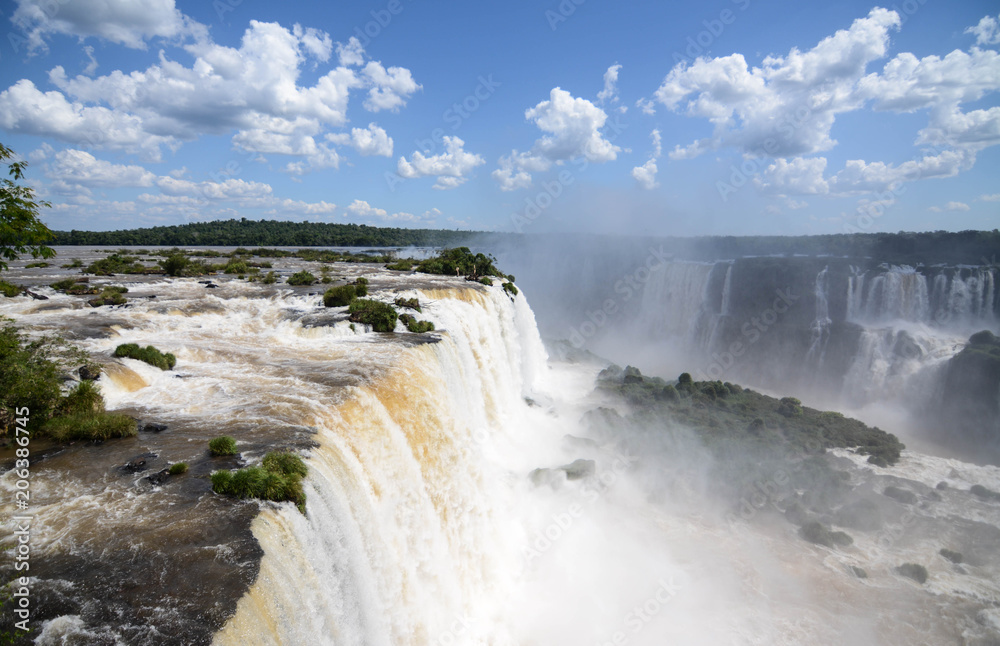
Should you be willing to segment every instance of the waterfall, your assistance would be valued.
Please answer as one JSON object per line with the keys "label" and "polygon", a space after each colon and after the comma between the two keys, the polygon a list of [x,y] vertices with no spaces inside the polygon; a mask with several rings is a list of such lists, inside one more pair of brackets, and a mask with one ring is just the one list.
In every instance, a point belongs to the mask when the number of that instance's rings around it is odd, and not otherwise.
{"label": "waterfall", "polygon": [[[829,328],[832,323],[829,313],[828,286],[827,276],[829,267],[825,267],[817,274],[814,291],[816,306],[816,316],[810,329],[811,337],[810,346],[806,356],[806,360],[815,362],[818,366],[822,365],[826,349],[826,345],[829,339]],[[849,293],[848,300],[852,298]]]}
{"label": "waterfall", "polygon": [[[654,338],[675,338],[687,341],[701,339],[706,343],[710,338],[710,320],[718,311],[709,304],[708,290],[712,273],[716,268],[715,264],[688,262],[666,262],[660,270],[651,273],[650,279],[643,291],[636,326],[645,333]],[[726,282],[730,281],[731,263],[727,267]]]}

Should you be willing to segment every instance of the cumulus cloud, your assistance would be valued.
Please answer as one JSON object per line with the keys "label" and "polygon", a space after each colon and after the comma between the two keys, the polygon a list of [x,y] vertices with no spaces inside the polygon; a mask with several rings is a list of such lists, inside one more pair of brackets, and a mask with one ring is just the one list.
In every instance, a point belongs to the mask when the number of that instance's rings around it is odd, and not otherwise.
{"label": "cumulus cloud", "polygon": [[598,163],[615,160],[621,148],[615,145],[601,133],[609,116],[589,100],[575,97],[558,87],[550,91],[550,98],[525,111],[525,118],[532,122],[545,134],[536,141],[529,152],[522,153],[515,149],[511,154],[500,158],[498,169],[492,173],[502,190],[511,190],[531,186],[531,172],[547,171],[553,164],[559,164],[574,158],[581,158]]}
{"label": "cumulus cloud", "polygon": [[384,129],[378,127],[376,123],[371,122],[366,129],[358,128],[353,128],[351,133],[343,133],[328,136],[329,141],[342,145],[349,145],[353,147],[363,156],[380,156],[391,157],[393,153],[393,140]]}
{"label": "cumulus cloud", "polygon": [[347,211],[359,218],[371,220],[378,220],[388,222],[430,222],[442,214],[437,208],[433,208],[427,211],[421,216],[406,212],[389,213],[384,209],[373,207],[367,201],[356,199],[347,207]]}
{"label": "cumulus cloud", "polygon": [[190,19],[178,10],[173,0],[75,0],[55,4],[48,0],[17,0],[18,5],[11,20],[27,34],[29,51],[46,48],[45,37],[54,34],[64,34],[81,38],[96,37],[134,49],[146,49],[148,39],[156,37],[164,38],[201,37],[206,33],[204,26]]}
{"label": "cumulus cloud", "polygon": [[[334,130],[346,125],[349,97],[354,90],[370,90],[363,104],[371,111],[398,110],[419,87],[407,68],[386,67],[374,60],[357,70],[366,55],[356,38],[336,48],[341,64],[326,71],[311,85],[303,86],[297,81],[306,62],[323,63],[331,59],[335,47],[329,35],[316,29],[251,21],[237,48],[215,44],[206,36],[183,45],[195,61],[189,67],[169,58],[162,49],[155,65],[126,74],[119,70],[93,78],[83,75],[70,77],[60,65],[50,70],[49,79],[58,91],[41,92],[29,79],[22,80],[0,93],[0,126],[9,132],[53,137],[69,143],[143,154],[146,159],[159,159],[163,146],[175,148],[204,134],[220,135],[234,132],[233,145],[249,152],[297,156],[303,160],[291,163],[302,170],[338,166],[340,159],[326,135],[342,134]],[[369,128],[369,133],[347,140],[364,154],[386,154],[389,137]]]}
{"label": "cumulus cloud", "polygon": [[436,181],[432,188],[443,190],[455,188],[468,180],[467,174],[477,167],[486,162],[480,155],[471,153],[464,150],[464,141],[458,137],[444,136],[443,141],[445,150],[440,155],[426,156],[418,150],[414,152],[408,162],[404,156],[400,158],[397,167],[397,172],[401,177],[409,179],[430,176],[436,176]]}
{"label": "cumulus cloud", "polygon": [[976,44],[982,46],[996,45],[1000,43],[1000,20],[991,16],[984,16],[977,25],[966,29],[964,33],[973,34],[976,38]]}
{"label": "cumulus cloud", "polygon": [[980,201],[989,202],[1000,202],[1000,192],[995,194],[985,194],[980,196],[979,199]]}
{"label": "cumulus cloud", "polygon": [[658,168],[656,162],[662,155],[662,138],[659,129],[654,129],[651,133],[651,137],[653,144],[653,150],[650,157],[644,165],[632,168],[632,175],[643,188],[650,190],[658,186],[656,178],[658,172]]}
{"label": "cumulus cloud", "polygon": [[89,153],[80,150],[68,149],[55,153],[54,160],[44,168],[46,177],[54,181],[56,187],[80,186],[89,188],[148,187],[153,185],[156,176],[141,166],[133,165],[121,165],[98,159]]}
{"label": "cumulus cloud", "polygon": [[619,101],[617,84],[619,72],[622,67],[620,64],[615,64],[607,69],[604,75],[604,88],[598,93],[597,98],[602,105],[615,103]]}

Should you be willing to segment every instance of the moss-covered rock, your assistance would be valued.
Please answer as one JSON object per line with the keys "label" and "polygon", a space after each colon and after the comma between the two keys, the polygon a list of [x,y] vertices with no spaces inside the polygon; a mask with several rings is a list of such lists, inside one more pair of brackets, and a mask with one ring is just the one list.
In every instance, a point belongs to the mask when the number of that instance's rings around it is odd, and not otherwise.
{"label": "moss-covered rock", "polygon": [[398,315],[393,307],[385,303],[369,299],[355,299],[349,304],[350,321],[369,325],[377,332],[388,333],[394,331]]}
{"label": "moss-covered rock", "polygon": [[176,357],[171,353],[164,353],[150,344],[144,348],[134,343],[128,343],[117,346],[114,352],[114,357],[136,359],[163,370],[172,370],[176,363]]}
{"label": "moss-covered rock", "polygon": [[828,547],[840,546],[843,547],[853,545],[853,539],[846,533],[839,531],[833,531],[828,527],[817,521],[812,521],[802,526],[799,531],[799,535],[805,540]]}
{"label": "moss-covered rock", "polygon": [[928,579],[928,571],[924,566],[913,563],[905,563],[895,568],[896,573],[911,579],[923,585]]}

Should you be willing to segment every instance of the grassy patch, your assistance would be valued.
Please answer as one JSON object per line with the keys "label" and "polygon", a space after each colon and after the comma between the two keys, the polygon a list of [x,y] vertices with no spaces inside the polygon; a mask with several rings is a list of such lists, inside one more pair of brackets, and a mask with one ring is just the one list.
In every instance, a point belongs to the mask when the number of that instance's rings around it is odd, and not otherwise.
{"label": "grassy patch", "polygon": [[25,265],[25,268],[46,268],[50,266],[50,263],[43,261],[39,261],[35,262],[32,262]]}
{"label": "grassy patch", "polygon": [[176,363],[176,357],[170,353],[164,353],[151,345],[142,348],[138,344],[132,343],[118,345],[114,352],[115,357],[125,357],[139,360],[162,370],[172,370]]}
{"label": "grassy patch", "polygon": [[308,469],[300,457],[294,454],[285,452],[273,452],[266,455],[261,466],[254,466],[232,471],[217,471],[211,475],[213,490],[217,493],[243,499],[253,499],[268,500],[277,502],[290,501],[295,503],[300,512],[305,513],[306,498],[302,485],[302,479],[308,474]]}
{"label": "grassy patch", "polygon": [[169,475],[180,475],[186,473],[189,469],[188,464],[183,462],[179,462],[171,465],[168,471]]}
{"label": "grassy patch", "polygon": [[130,437],[137,434],[136,421],[127,415],[107,412],[86,412],[53,418],[47,421],[42,429],[43,434],[58,442],[63,442],[77,440],[95,440],[102,441],[114,438]]}
{"label": "grassy patch", "polygon": [[105,258],[91,263],[83,272],[101,276],[110,276],[116,274],[143,274],[147,272],[147,267],[140,262],[136,256],[125,255],[118,253],[114,253]]}
{"label": "grassy patch", "polygon": [[357,283],[337,286],[329,289],[324,293],[324,305],[327,307],[341,307],[349,305],[354,299],[367,296],[367,282],[364,284]]}
{"label": "grassy patch", "polygon": [[402,308],[411,309],[422,313],[422,310],[420,306],[419,301],[417,298],[406,299],[402,298],[396,298],[394,302],[395,306]]}
{"label": "grassy patch", "polygon": [[18,296],[22,291],[20,287],[4,280],[0,279],[0,294],[10,298]]}
{"label": "grassy patch", "polygon": [[419,320],[408,314],[403,314],[399,316],[399,320],[404,324],[411,333],[424,333],[434,331],[435,327],[432,322]]}
{"label": "grassy patch", "polygon": [[96,298],[92,299],[87,302],[93,307],[99,307],[109,305],[124,305],[127,301],[123,294],[127,293],[128,289],[120,286],[106,286]]}
{"label": "grassy patch", "polygon": [[229,436],[221,436],[213,439],[209,442],[209,452],[214,457],[235,456],[238,452],[235,439]]}

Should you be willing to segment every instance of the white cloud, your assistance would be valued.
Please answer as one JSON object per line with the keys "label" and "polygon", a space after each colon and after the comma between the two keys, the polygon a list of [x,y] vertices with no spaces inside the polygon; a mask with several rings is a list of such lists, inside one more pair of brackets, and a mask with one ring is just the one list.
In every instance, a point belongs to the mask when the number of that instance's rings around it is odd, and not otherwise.
{"label": "white cloud", "polygon": [[967,28],[964,33],[972,34],[976,36],[976,44],[983,46],[1000,44],[1000,21],[990,16],[984,16],[976,26]]}
{"label": "white cloud", "polygon": [[777,159],[764,170],[761,177],[755,178],[755,184],[769,192],[784,195],[812,195],[825,194],[829,192],[829,185],[823,176],[828,161],[824,157],[808,158],[797,157],[791,160]]}
{"label": "white cloud", "polygon": [[640,109],[644,114],[649,115],[655,115],[655,101],[648,99],[642,98],[636,101],[636,107]]}
{"label": "white cloud", "polygon": [[148,187],[153,185],[156,176],[141,166],[115,164],[99,159],[88,153],[80,150],[69,149],[56,152],[53,162],[46,167],[46,177],[53,180],[57,187],[75,186],[105,188],[128,187]]}
{"label": "white cloud", "polygon": [[344,67],[360,66],[364,64],[364,51],[360,42],[357,38],[352,36],[346,45],[338,43],[337,50],[339,64]]}
{"label": "white cloud", "polygon": [[499,168],[492,174],[503,191],[531,186],[531,173],[548,170],[553,164],[559,164],[571,159],[582,157],[591,162],[599,163],[615,160],[621,149],[605,138],[601,131],[607,120],[607,113],[586,99],[572,97],[570,93],[557,87],[550,91],[550,98],[527,110],[524,116],[546,134],[535,142],[530,152],[520,153],[515,148],[510,155],[499,158]]}
{"label": "white cloud", "polygon": [[365,108],[372,112],[387,110],[394,112],[406,104],[407,99],[415,92],[423,87],[414,81],[409,70],[399,67],[384,68],[380,62],[370,61],[363,69],[363,76],[370,81],[371,86],[368,97],[364,103]]}
{"label": "white cloud", "polygon": [[136,49],[146,49],[146,41],[152,37],[179,38],[187,36],[202,36],[206,33],[204,27],[184,15],[176,8],[174,0],[78,0],[54,2],[47,0],[18,0],[18,6],[10,20],[27,32],[30,50],[46,48],[45,37],[51,34],[63,34],[82,38],[95,37]]}
{"label": "white cloud", "polygon": [[[0,93],[0,126],[9,132],[54,137],[70,143],[143,154],[146,159],[159,159],[163,145],[175,148],[204,134],[220,135],[235,132],[234,145],[249,152],[290,155],[304,158],[290,164],[301,169],[338,166],[339,156],[323,137],[346,124],[351,91],[370,89],[364,104],[372,110],[398,110],[419,86],[408,70],[372,61],[361,70],[341,65],[322,73],[311,86],[298,85],[305,61],[325,62],[332,57],[333,44],[327,33],[297,25],[290,30],[276,23],[250,22],[237,48],[218,45],[205,36],[183,46],[194,59],[190,67],[169,59],[162,49],[155,65],[126,74],[119,70],[94,78],[81,75],[70,78],[61,65],[50,70],[49,79],[59,91],[41,92],[30,80],[22,80]],[[386,154],[389,138],[371,129],[368,138],[350,142],[368,154]],[[355,66],[365,53],[355,39],[338,49],[338,59]]]}
{"label": "white cloud", "polygon": [[995,194],[985,194],[980,196],[979,199],[980,201],[989,202],[996,202],[1000,201],[1000,192]]}
{"label": "white cloud", "polygon": [[659,129],[654,129],[651,133],[651,137],[653,144],[653,150],[650,157],[644,165],[632,168],[632,175],[643,188],[650,190],[658,186],[656,179],[658,168],[656,162],[662,155],[662,138]]}
{"label": "white cloud", "polygon": [[88,63],[84,69],[82,74],[89,76],[93,75],[99,65],[94,55],[94,48],[91,46],[84,46],[83,50],[88,59]]}
{"label": "white cloud", "polygon": [[620,64],[615,64],[607,69],[604,75],[604,86],[597,96],[598,101],[603,105],[609,103],[615,103],[619,101],[617,85],[619,72],[622,67]]}
{"label": "white cloud", "polygon": [[421,216],[417,216],[411,213],[405,212],[398,212],[390,214],[384,209],[373,207],[366,201],[356,199],[347,208],[348,211],[359,218],[372,220],[375,219],[387,222],[399,222],[403,221],[412,222],[427,222],[432,221],[437,217],[441,215],[441,211],[435,208],[428,210]]}
{"label": "white cloud", "polygon": [[393,141],[384,129],[378,127],[376,123],[371,122],[366,129],[358,128],[353,128],[350,134],[346,133],[326,136],[329,140],[340,145],[349,145],[353,147],[363,156],[380,156],[391,157],[393,153]]}
{"label": "white cloud", "polygon": [[384,217],[388,214],[384,209],[374,208],[366,201],[356,199],[346,208],[349,212],[360,217]]}
{"label": "white cloud", "polygon": [[933,212],[941,212],[945,211],[954,212],[964,212],[970,210],[970,206],[965,203],[954,201],[950,201],[942,207],[933,206],[928,209]]}
{"label": "white cloud", "polygon": [[187,196],[215,200],[227,200],[249,198],[269,197],[272,193],[272,187],[268,184],[232,178],[219,182],[206,181],[194,182],[167,176],[158,178],[156,184],[163,194],[173,196]]}
{"label": "white cloud", "polygon": [[458,137],[444,136],[443,140],[445,151],[439,155],[426,156],[417,150],[413,153],[409,162],[403,156],[399,159],[397,170],[401,177],[409,179],[430,176],[438,177],[432,188],[443,190],[454,188],[467,181],[467,175],[476,167],[485,163],[484,159],[479,155],[464,151],[464,141]]}

